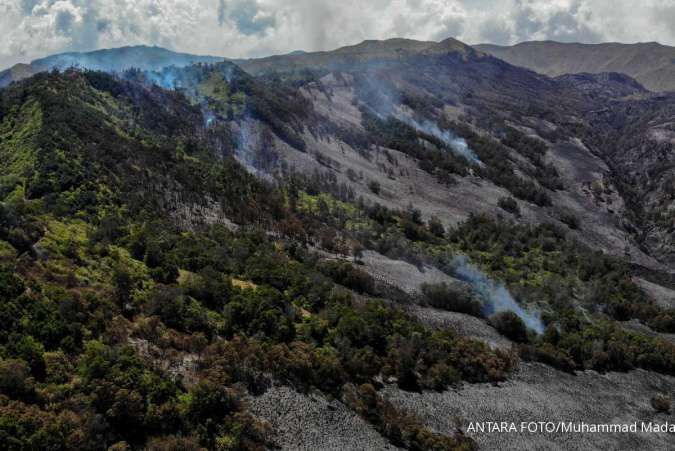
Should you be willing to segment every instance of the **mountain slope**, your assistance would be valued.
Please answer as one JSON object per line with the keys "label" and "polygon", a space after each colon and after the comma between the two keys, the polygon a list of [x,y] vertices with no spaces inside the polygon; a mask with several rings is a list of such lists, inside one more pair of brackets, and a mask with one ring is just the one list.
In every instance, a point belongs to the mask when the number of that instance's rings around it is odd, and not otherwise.
{"label": "mountain slope", "polygon": [[[326,442],[381,449],[471,450],[491,440],[463,432],[477,411],[496,419],[502,415],[500,403],[481,403],[504,389],[528,416],[550,415],[541,402],[556,395],[570,415],[586,412],[588,399],[594,400],[593,422],[616,422],[616,411],[660,421],[668,417],[650,408],[648,399],[675,386],[675,311],[667,277],[672,268],[668,216],[652,217],[670,207],[669,120],[675,99],[649,93],[628,76],[609,74],[552,78],[512,65],[451,40],[442,43],[384,42],[323,54],[316,64],[305,61],[301,71],[281,60],[253,76],[227,62],[116,73],[71,70],[38,74],[0,90],[0,160],[0,230],[0,437],[9,437],[17,448],[120,449],[298,449],[319,447]],[[606,448],[667,447],[667,435],[603,435]],[[545,436],[549,443],[586,448],[594,436]],[[513,436],[513,448],[532,447],[530,436]],[[447,421],[448,404],[461,416],[458,426]],[[571,389],[561,396],[559,379]]]}
{"label": "mountain slope", "polygon": [[[438,435],[373,391],[375,373],[405,366],[404,356],[395,356],[395,347],[414,342],[415,352],[423,352],[430,367],[419,373],[402,372],[401,385],[447,387],[455,373],[445,365],[456,362],[459,380],[500,380],[512,369],[512,358],[481,343],[446,332],[436,332],[377,298],[372,280],[346,263],[316,267],[316,259],[289,237],[312,231],[309,218],[298,219],[298,192],[275,188],[256,179],[230,158],[234,150],[228,123],[219,117],[208,125],[200,108],[182,94],[100,73],[71,71],[63,73],[42,73],[0,91],[1,156],[11,164],[3,167],[0,209],[0,313],[4,317],[0,331],[0,434],[20,446],[99,450],[101,443],[137,449],[150,447],[264,449],[274,446],[268,426],[249,412],[245,397],[268,389],[273,379],[301,390],[314,389],[341,399],[368,436],[409,448],[473,449],[473,441],[457,433]],[[230,94],[243,94],[252,104],[250,113],[263,122],[270,100],[249,76],[230,67],[227,80]],[[356,276],[352,292],[335,284],[344,270]],[[313,323],[326,330],[315,338],[304,325]],[[43,407],[53,395],[63,401],[56,410]],[[352,299],[358,290],[370,296],[366,305]],[[459,359],[450,349],[473,361]]]}
{"label": "mountain slope", "polygon": [[474,47],[512,64],[523,67],[551,76],[579,73],[619,72],[633,77],[648,89],[654,91],[675,91],[675,47],[666,46],[656,43],[621,44],[617,43],[590,44],[562,43],[550,41],[534,41],[521,43],[511,46],[501,46],[490,44],[481,44]]}
{"label": "mountain slope", "polygon": [[[394,177],[376,171],[369,176],[386,188],[377,197],[367,188],[367,180],[357,184],[346,175],[346,168],[357,172],[374,165],[365,158],[336,153],[335,144],[329,141],[312,139],[307,147],[316,149],[316,154],[329,156],[339,164],[331,171],[325,165],[291,153],[282,155],[281,160],[290,159],[307,171],[330,171],[359,196],[400,208],[409,202],[419,206],[426,217],[437,216],[444,222],[455,223],[473,213],[494,213],[501,210],[497,205],[500,198],[511,195],[523,200],[521,221],[557,221],[570,212],[583,217],[588,225],[578,237],[608,252],[623,255],[627,245],[639,265],[660,266],[642,251],[620,223],[626,216],[620,195],[614,191],[614,205],[601,209],[591,207],[596,200],[584,186],[600,183],[612,185],[606,176],[609,170],[604,162],[593,163],[597,170],[585,173],[582,180],[570,178],[566,189],[555,188],[561,181],[552,165],[556,166],[562,178],[570,165],[580,164],[579,158],[594,160],[593,152],[574,138],[586,126],[585,112],[603,108],[608,100],[646,93],[632,78],[615,75],[554,80],[511,65],[491,56],[462,47],[451,40],[436,44],[403,42],[412,49],[407,57],[398,57],[395,52],[382,57],[382,49],[396,49],[404,45],[397,41],[359,44],[356,49],[377,48],[372,54],[359,50],[360,58],[344,63],[343,50],[321,53],[318,68],[299,72],[286,56],[265,61],[264,69],[250,62],[256,68],[300,85],[319,113],[336,129],[350,132],[341,137],[358,156],[365,134],[382,125],[372,121],[363,130],[364,118],[371,114],[384,120],[390,116],[417,131],[438,138],[460,135],[488,161],[483,168],[471,168],[471,173],[480,177],[482,188],[475,189],[476,182],[460,162],[442,162],[427,151],[422,173],[405,172]],[[524,154],[518,145],[502,147],[499,143],[510,128],[544,140],[540,156]],[[399,144],[395,148],[421,159],[420,152]],[[453,182],[447,188],[436,184],[444,178]],[[478,138],[485,136],[491,138],[484,143]],[[378,144],[391,148],[391,141]],[[351,56],[355,48],[347,48]],[[426,186],[425,190],[411,187]]]}
{"label": "mountain slope", "polygon": [[145,70],[156,70],[173,65],[181,67],[200,62],[221,62],[223,58],[211,56],[201,56],[174,52],[159,47],[133,46],[110,49],[106,49],[89,52],[57,54],[33,61],[29,64],[18,64],[0,73],[0,86],[5,86],[13,81],[21,80],[39,72],[55,69],[63,70],[73,66],[85,69],[106,71],[110,72],[115,71],[119,72],[133,67]]}

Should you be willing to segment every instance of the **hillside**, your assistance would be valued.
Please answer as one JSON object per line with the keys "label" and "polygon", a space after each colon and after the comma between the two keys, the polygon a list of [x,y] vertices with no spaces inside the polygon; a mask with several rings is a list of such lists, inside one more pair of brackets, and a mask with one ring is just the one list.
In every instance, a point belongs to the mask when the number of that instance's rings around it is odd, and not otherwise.
{"label": "hillside", "polygon": [[214,62],[223,61],[221,57],[193,55],[173,52],[159,47],[136,46],[106,49],[89,52],[75,52],[58,54],[35,60],[28,64],[18,64],[0,73],[0,87],[8,85],[13,81],[18,81],[40,72],[56,69],[64,70],[74,66],[84,69],[107,71],[122,71],[133,67],[145,70],[156,70],[173,65],[181,67],[200,62]]}
{"label": "hillside", "polygon": [[625,74],[634,78],[651,91],[675,91],[675,47],[666,46],[654,42],[631,44],[608,43],[596,44],[563,43],[550,41],[522,42],[512,46],[501,46],[490,44],[481,44],[473,47],[516,65],[527,68],[546,75],[555,76],[566,74],[616,72]]}
{"label": "hillside", "polygon": [[[615,422],[617,414],[663,422],[672,414],[652,408],[651,398],[675,390],[675,287],[672,279],[675,244],[672,240],[672,96],[651,94],[632,78],[620,74],[580,75],[551,78],[513,65],[452,40],[434,43],[399,40],[365,43],[332,52],[287,55],[241,67],[229,62],[107,72],[71,69],[37,74],[0,89],[0,196],[0,439],[19,449],[400,449],[467,450],[495,447],[494,436],[465,432],[473,417],[500,418],[506,406],[515,405],[523,421],[550,413],[550,399],[567,416],[597,422]],[[669,435],[611,434],[600,438],[578,435],[508,437],[514,449],[554,443],[559,447],[667,448]]]}

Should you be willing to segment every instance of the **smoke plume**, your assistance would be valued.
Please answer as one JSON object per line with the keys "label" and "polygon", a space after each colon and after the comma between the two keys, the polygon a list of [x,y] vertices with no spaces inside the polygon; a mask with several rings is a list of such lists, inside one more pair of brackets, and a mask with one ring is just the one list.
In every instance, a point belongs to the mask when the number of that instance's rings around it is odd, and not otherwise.
{"label": "smoke plume", "polygon": [[464,138],[458,137],[448,130],[441,130],[436,124],[426,120],[421,123],[406,114],[400,113],[395,115],[396,118],[412,127],[429,135],[436,137],[447,145],[451,150],[467,159],[471,163],[480,166],[485,166],[478,157],[468,145]]}
{"label": "smoke plume", "polygon": [[516,314],[525,324],[529,328],[540,334],[544,332],[544,325],[541,319],[539,312],[529,312],[521,307],[513,298],[504,285],[498,282],[492,280],[477,267],[469,263],[465,256],[458,256],[453,259],[453,264],[456,277],[470,284],[473,289],[483,301],[483,314],[486,316],[505,311],[510,311]]}
{"label": "smoke plume", "polygon": [[371,101],[369,105],[370,110],[382,120],[392,117],[402,122],[418,131],[434,137],[446,144],[451,151],[467,159],[469,163],[482,167],[484,165],[474,151],[470,148],[465,139],[456,135],[450,130],[441,130],[437,124],[427,119],[420,121],[414,118],[409,110],[401,107],[401,94],[396,87],[389,85],[378,80],[375,75],[371,75],[367,81],[367,88],[371,97]]}

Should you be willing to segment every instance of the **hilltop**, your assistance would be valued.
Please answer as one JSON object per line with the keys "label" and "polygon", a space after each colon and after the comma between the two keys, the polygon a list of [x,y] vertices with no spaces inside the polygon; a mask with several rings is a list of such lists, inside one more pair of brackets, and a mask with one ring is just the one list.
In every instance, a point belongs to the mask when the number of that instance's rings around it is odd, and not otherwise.
{"label": "hilltop", "polygon": [[35,60],[28,64],[18,64],[0,73],[0,86],[5,86],[12,82],[26,78],[37,73],[54,69],[64,70],[74,66],[84,69],[106,71],[122,71],[133,67],[145,70],[156,70],[173,65],[181,67],[200,62],[214,62],[223,61],[222,57],[192,55],[184,53],[178,53],[159,47],[152,47],[139,45],[109,49],[105,49],[88,52],[74,52],[58,54]]}
{"label": "hilltop", "polygon": [[368,62],[372,63],[401,60],[417,55],[429,55],[455,51],[464,53],[475,52],[471,47],[454,39],[449,38],[441,42],[421,41],[399,38],[395,38],[382,41],[367,40],[355,45],[342,47],[332,51],[315,52],[272,56],[264,58],[234,60],[234,62],[251,74],[258,74],[270,71],[296,71],[304,69],[325,69],[329,70],[340,69],[347,69],[351,66]]}

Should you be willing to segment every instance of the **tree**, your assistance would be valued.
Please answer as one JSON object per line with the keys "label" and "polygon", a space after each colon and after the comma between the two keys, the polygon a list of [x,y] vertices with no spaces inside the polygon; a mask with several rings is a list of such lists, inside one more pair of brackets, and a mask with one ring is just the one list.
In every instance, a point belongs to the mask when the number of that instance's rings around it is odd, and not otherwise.
{"label": "tree", "polygon": [[472,296],[468,288],[461,285],[451,285],[444,282],[437,284],[432,284],[426,283],[422,284],[421,289],[424,301],[428,304],[436,308],[463,313],[479,317],[482,317],[482,306],[480,302]]}
{"label": "tree", "polygon": [[498,206],[504,210],[517,216],[521,215],[520,214],[520,210],[517,201],[511,197],[501,197],[498,202]]}
{"label": "tree", "polygon": [[5,360],[0,360],[0,392],[11,397],[24,397],[32,393],[34,388],[34,381],[30,374],[30,369],[27,363],[20,359],[9,359]]}
{"label": "tree", "polygon": [[131,300],[132,291],[135,287],[135,282],[132,275],[128,269],[121,265],[119,265],[114,269],[113,276],[113,284],[115,289],[115,293],[119,304],[123,310],[127,310],[127,305]]}
{"label": "tree", "polygon": [[518,343],[524,343],[528,341],[527,328],[521,318],[513,312],[509,311],[503,311],[505,312],[500,312],[490,317],[490,322],[496,330],[506,337]]}
{"label": "tree", "polygon": [[659,393],[652,397],[650,401],[652,406],[657,412],[666,413],[670,413],[671,403],[671,399],[669,396]]}
{"label": "tree", "polygon": [[428,223],[428,227],[430,232],[437,237],[442,238],[445,234],[445,230],[442,223],[437,216],[432,216]]}
{"label": "tree", "polygon": [[22,294],[25,288],[23,281],[12,272],[8,270],[0,270],[0,299],[6,301],[12,300]]}

